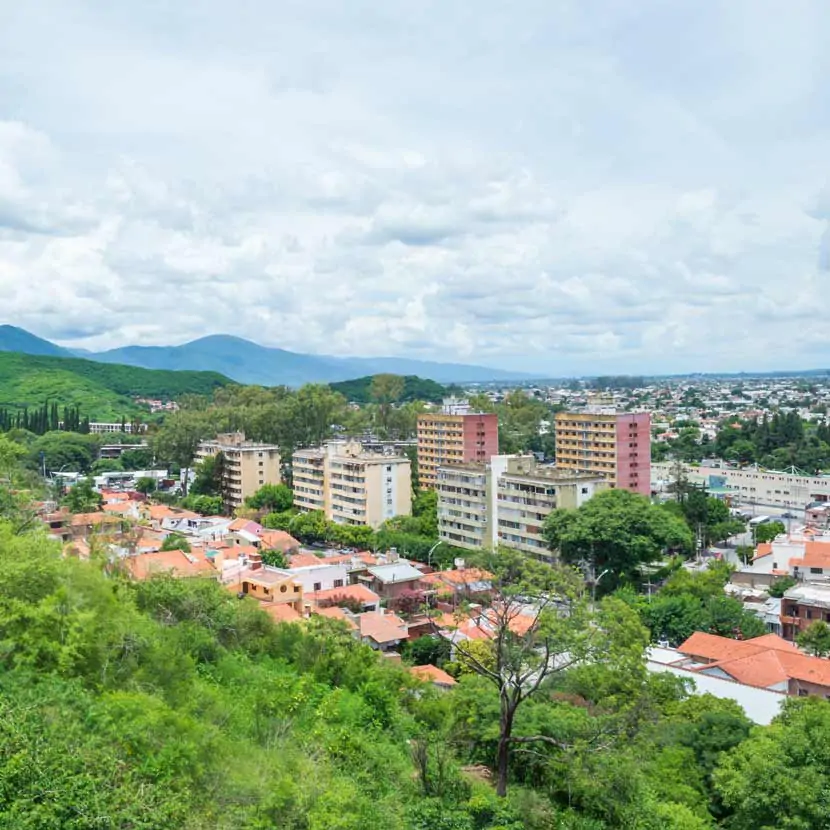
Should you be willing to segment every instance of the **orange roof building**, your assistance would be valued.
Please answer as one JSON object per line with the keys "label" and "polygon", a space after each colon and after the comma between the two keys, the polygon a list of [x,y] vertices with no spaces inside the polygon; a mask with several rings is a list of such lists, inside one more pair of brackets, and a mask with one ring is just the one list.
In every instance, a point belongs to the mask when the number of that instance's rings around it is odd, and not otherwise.
{"label": "orange roof building", "polygon": [[456,685],[457,681],[453,677],[443,670],[431,664],[414,666],[409,669],[410,673],[419,679],[423,681],[431,683],[437,687],[446,689]]}

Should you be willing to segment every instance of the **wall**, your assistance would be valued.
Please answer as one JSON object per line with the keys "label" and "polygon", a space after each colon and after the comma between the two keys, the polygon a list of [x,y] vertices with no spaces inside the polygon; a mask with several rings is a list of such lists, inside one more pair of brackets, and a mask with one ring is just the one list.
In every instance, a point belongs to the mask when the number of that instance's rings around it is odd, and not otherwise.
{"label": "wall", "polygon": [[650,415],[646,413],[617,414],[616,425],[616,470],[615,481],[616,487],[645,495],[650,495],[651,489],[650,426]]}
{"label": "wall", "polygon": [[[315,584],[320,583],[319,591],[347,585],[349,582],[346,564],[327,564],[323,562],[321,564],[287,570],[295,581],[301,584],[304,594],[313,595],[315,588]],[[340,581],[340,586],[335,585],[335,581]]]}
{"label": "wall", "polygon": [[498,455],[498,416],[493,413],[466,414],[463,418],[463,462],[486,462],[494,455]]}

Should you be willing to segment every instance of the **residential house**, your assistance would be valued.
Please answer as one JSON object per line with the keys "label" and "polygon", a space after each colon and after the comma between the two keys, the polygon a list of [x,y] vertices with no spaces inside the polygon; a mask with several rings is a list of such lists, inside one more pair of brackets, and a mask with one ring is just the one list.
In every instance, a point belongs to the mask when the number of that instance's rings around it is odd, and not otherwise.
{"label": "residential house", "polygon": [[820,584],[810,583],[792,587],[785,592],[780,604],[780,620],[784,639],[794,641],[800,633],[812,623],[819,620],[830,623],[830,584]]}
{"label": "residential house", "polygon": [[409,562],[401,560],[387,564],[374,566],[367,568],[366,576],[358,578],[363,581],[384,600],[394,600],[407,591],[418,590],[419,584],[423,574]]}
{"label": "residential house", "polygon": [[431,664],[417,666],[412,666],[409,670],[410,673],[420,680],[430,683],[440,689],[445,690],[452,688],[457,682],[453,677],[443,670]]}
{"label": "residential house", "polygon": [[404,641],[408,639],[408,633],[406,623],[400,618],[394,614],[382,610],[371,611],[356,615],[354,618],[357,624],[357,631],[361,641],[380,651],[387,651],[395,649]]}

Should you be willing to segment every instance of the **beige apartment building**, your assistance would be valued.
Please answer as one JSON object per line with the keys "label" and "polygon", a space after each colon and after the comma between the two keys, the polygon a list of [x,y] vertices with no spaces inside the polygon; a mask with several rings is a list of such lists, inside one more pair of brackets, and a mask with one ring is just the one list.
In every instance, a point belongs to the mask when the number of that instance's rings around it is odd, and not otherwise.
{"label": "beige apartment building", "polygon": [[215,440],[202,442],[197,449],[196,462],[221,454],[222,458],[221,473],[221,483],[224,506],[229,513],[242,506],[244,500],[265,484],[279,484],[281,480],[281,460],[278,446],[273,445],[259,444],[247,441],[243,432],[219,434]]}
{"label": "beige apartment building", "polygon": [[520,550],[544,561],[552,556],[542,535],[545,518],[556,508],[576,508],[610,484],[601,474],[579,473],[538,464],[533,456],[496,455],[486,464],[448,465],[439,468],[437,485],[439,538],[451,544],[468,549],[494,548],[500,545]]}
{"label": "beige apartment building", "polygon": [[411,467],[409,458],[365,451],[358,442],[332,441],[322,448],[299,450],[293,454],[294,498],[295,506],[304,511],[322,510],[329,520],[342,524],[365,525],[376,528],[387,520],[399,515],[409,515],[411,511]]}

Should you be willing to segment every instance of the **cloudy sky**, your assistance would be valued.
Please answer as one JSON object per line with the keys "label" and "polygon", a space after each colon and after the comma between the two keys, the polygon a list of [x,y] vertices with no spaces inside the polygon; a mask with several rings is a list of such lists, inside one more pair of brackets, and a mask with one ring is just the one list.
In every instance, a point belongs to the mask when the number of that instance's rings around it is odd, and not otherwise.
{"label": "cloudy sky", "polygon": [[428,0],[401,3],[381,0],[117,0],[0,0],[0,319],[66,345],[98,349],[127,344],[172,344],[220,331],[299,351],[357,355],[395,355],[469,362],[559,375],[604,372],[706,371],[830,366],[830,3],[825,0]]}

